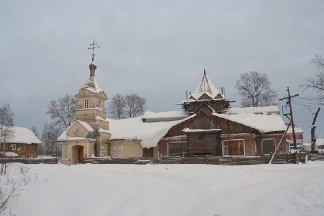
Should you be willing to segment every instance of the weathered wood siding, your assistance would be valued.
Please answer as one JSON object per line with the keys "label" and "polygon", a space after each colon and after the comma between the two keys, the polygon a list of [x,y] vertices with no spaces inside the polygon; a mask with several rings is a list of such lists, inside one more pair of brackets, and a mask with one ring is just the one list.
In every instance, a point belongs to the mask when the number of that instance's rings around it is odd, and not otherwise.
{"label": "weathered wood siding", "polygon": [[149,148],[143,148],[143,157],[153,157],[154,155],[153,151],[153,147]]}
{"label": "weathered wood siding", "polygon": [[256,143],[255,139],[256,135],[253,133],[243,133],[239,134],[223,134],[221,135],[222,145],[223,147],[223,141],[234,140],[244,140],[244,148],[245,156],[255,156],[256,154]]}
{"label": "weathered wood siding", "polygon": [[[185,149],[187,152],[188,145],[186,136],[179,136],[175,137],[171,137],[163,138],[159,141],[158,146],[159,156],[167,156],[169,151],[173,153],[173,154],[177,154],[173,152],[176,152],[177,150],[175,149],[179,149],[179,146],[173,145],[168,145],[168,143],[182,143],[182,148],[185,148],[184,146],[186,146],[186,149]],[[183,149],[182,150],[180,149],[178,153],[180,156],[183,152]],[[173,147],[175,148],[172,148]]]}
{"label": "weathered wood siding", "polygon": [[209,106],[214,110],[217,112],[222,112],[225,108],[225,101],[221,100],[217,101],[212,101],[196,102],[190,103],[188,106],[188,111],[192,113],[197,113],[198,108],[203,104],[205,104]]}
{"label": "weathered wood siding", "polygon": [[166,137],[171,137],[175,136],[184,135],[184,132],[181,131],[185,128],[196,129],[210,129],[211,117],[207,114],[205,112],[201,111],[194,117],[187,120],[172,127],[165,136]]}
{"label": "weathered wood siding", "polygon": [[[257,155],[261,156],[263,152],[262,151],[262,139],[275,139],[275,146],[277,149],[277,145],[278,147],[280,141],[283,134],[284,133],[278,133],[276,134],[260,134],[256,136],[256,137]],[[288,148],[285,137],[283,138],[279,148],[278,149],[277,153],[281,154],[282,153],[287,153],[287,148]]]}
{"label": "weathered wood siding", "polygon": [[209,115],[211,119],[211,113],[213,112],[212,108],[207,105],[208,104],[202,103],[197,109],[195,112],[196,113],[200,113],[198,112],[202,111]]}
{"label": "weathered wood siding", "polygon": [[213,124],[221,129],[222,129],[223,133],[259,133],[258,130],[251,128],[242,124],[237,123],[226,119],[221,118],[217,116],[213,116]]}
{"label": "weathered wood siding", "polygon": [[197,133],[189,133],[187,134],[189,150],[189,157],[197,156],[198,155],[206,155],[206,154],[214,156],[221,156],[222,153],[221,148],[221,144],[220,133],[215,132],[211,133],[208,133],[201,132]]}
{"label": "weathered wood siding", "polygon": [[[37,156],[37,148],[38,144],[32,144],[14,143],[6,143],[5,146],[5,152],[12,152],[18,154],[17,158],[36,158]],[[1,152],[3,152],[3,144],[1,144],[0,151]],[[13,149],[11,145],[15,145],[15,149]],[[2,154],[0,154],[1,159],[2,158]]]}
{"label": "weathered wood siding", "polygon": [[[215,116],[211,116],[206,112],[211,109],[205,105],[200,105],[200,110],[196,115],[196,116],[174,126],[170,129],[164,138],[159,141],[159,154],[162,156],[173,154],[182,154],[185,149],[185,143],[177,142],[173,137],[186,135],[182,130],[185,128],[196,129],[207,129],[218,128],[222,131],[218,133],[186,133],[187,139],[184,138],[179,141],[188,141],[189,155],[190,156],[201,154],[209,154],[217,156],[223,155],[223,145],[222,141],[227,140],[243,140],[244,152],[242,155],[249,156],[262,155],[262,139],[275,139],[276,145],[277,146],[283,133],[262,134],[257,130],[248,126]],[[287,153],[287,146],[284,142],[280,147],[278,153]],[[173,144],[167,144],[173,142]]]}

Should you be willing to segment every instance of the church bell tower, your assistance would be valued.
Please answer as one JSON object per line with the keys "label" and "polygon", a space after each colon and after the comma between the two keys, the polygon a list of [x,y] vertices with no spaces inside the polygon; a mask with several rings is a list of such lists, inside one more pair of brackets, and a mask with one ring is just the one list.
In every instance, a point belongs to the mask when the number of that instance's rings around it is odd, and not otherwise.
{"label": "church bell tower", "polygon": [[[95,131],[95,137],[96,141],[94,147],[94,155],[98,157],[106,156],[107,152],[108,138],[110,137],[110,133],[108,133],[109,127],[109,123],[107,119],[106,120],[105,102],[108,98],[104,90],[100,86],[95,76],[95,70],[97,69],[97,65],[95,64],[94,59],[94,51],[92,55],[92,60],[89,66],[90,71],[90,75],[83,85],[79,91],[75,96],[78,100],[78,108],[76,112],[76,120],[82,121],[88,123]],[[95,48],[99,48],[95,42],[93,42],[92,47],[88,48],[94,50]]]}

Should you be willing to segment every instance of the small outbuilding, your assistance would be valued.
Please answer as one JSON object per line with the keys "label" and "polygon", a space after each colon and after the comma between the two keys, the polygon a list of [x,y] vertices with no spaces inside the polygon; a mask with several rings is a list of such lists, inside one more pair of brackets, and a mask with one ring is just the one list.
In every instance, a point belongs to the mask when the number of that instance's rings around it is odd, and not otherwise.
{"label": "small outbuilding", "polygon": [[[20,127],[14,126],[13,127],[14,136],[5,144],[5,149],[3,149],[3,144],[1,145],[0,156],[1,158],[6,157],[27,158],[33,158],[37,157],[37,150],[38,144],[42,143],[41,142],[32,131],[24,127]],[[3,157],[3,153],[4,151],[4,155]]]}

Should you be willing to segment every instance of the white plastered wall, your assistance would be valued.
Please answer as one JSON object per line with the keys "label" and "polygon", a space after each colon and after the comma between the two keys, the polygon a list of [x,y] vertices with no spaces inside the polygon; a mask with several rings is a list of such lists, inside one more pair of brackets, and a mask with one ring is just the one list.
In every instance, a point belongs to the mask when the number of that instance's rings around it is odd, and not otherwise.
{"label": "white plastered wall", "polygon": [[143,154],[143,150],[141,145],[139,141],[117,140],[119,141],[111,141],[111,155],[112,157],[129,158],[137,158],[142,156]]}
{"label": "white plastered wall", "polygon": [[80,140],[74,141],[76,140],[71,140],[62,144],[62,159],[61,163],[66,165],[70,165],[78,163],[78,159],[79,155],[78,148],[72,148],[75,146],[83,146],[83,154],[84,158],[91,157],[93,154],[94,141],[92,140],[84,139],[86,140]]}

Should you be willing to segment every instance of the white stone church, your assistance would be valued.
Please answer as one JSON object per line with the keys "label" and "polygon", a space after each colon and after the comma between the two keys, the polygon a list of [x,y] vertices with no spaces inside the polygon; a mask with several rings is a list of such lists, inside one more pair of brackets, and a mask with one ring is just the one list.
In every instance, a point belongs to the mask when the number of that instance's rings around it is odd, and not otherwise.
{"label": "white stone church", "polygon": [[[160,139],[166,134],[168,130],[180,120],[186,118],[187,114],[183,111],[165,112],[164,115],[160,113],[156,114],[151,112],[146,112],[144,116],[130,119],[116,120],[106,118],[105,106],[105,102],[108,98],[106,94],[99,84],[95,76],[95,71],[97,67],[92,57],[92,61],[89,66],[90,70],[90,76],[75,96],[78,100],[78,108],[76,112],[76,119],[72,125],[66,129],[58,139],[62,144],[62,163],[67,165],[80,163],[84,163],[84,158],[93,157],[104,157],[108,156],[115,157],[127,157],[158,156],[157,144]],[[166,121],[156,121],[148,123],[144,121],[156,118],[155,117]]]}

